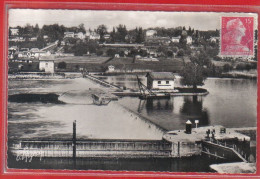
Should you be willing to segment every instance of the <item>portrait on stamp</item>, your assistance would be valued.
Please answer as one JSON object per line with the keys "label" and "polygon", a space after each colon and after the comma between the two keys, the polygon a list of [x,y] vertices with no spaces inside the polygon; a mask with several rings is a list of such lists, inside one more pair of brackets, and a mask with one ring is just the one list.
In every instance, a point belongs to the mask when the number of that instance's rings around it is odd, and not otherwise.
{"label": "portrait on stamp", "polygon": [[253,55],[253,51],[254,45],[253,46],[254,36],[254,29],[253,31],[254,25],[254,21],[252,17],[222,17],[221,21],[222,25],[221,32],[222,30],[221,41],[221,55],[232,55],[239,56],[243,55],[247,56],[251,56]]}

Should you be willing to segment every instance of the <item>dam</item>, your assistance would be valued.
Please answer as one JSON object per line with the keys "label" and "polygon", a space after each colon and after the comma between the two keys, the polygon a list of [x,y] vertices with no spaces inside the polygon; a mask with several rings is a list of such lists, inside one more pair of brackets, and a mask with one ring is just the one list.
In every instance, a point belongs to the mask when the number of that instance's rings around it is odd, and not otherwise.
{"label": "dam", "polygon": [[29,161],[36,157],[39,158],[70,158],[74,159],[79,158],[180,158],[205,154],[216,159],[221,159],[225,161],[240,161],[247,162],[249,161],[250,153],[248,149],[250,148],[250,137],[241,133],[239,133],[233,129],[227,129],[222,126],[213,126],[201,127],[192,129],[188,127],[189,123],[187,123],[187,128],[184,130],[170,131],[164,134],[163,138],[160,140],[149,140],[105,139],[81,139],[77,140],[76,135],[76,122],[73,123],[73,136],[72,140],[65,140],[53,139],[49,140],[45,139],[26,139],[14,141],[10,141],[9,149],[12,154],[18,160],[24,159]]}

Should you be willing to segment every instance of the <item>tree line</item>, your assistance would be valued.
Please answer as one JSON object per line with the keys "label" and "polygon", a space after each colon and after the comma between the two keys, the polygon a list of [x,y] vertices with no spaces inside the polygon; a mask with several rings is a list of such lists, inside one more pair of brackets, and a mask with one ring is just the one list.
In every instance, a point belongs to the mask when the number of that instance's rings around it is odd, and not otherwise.
{"label": "tree line", "polygon": [[[110,35],[109,42],[114,43],[118,42],[131,43],[143,43],[145,39],[145,32],[152,29],[157,31],[157,36],[172,37],[183,36],[183,31],[186,31],[186,36],[193,36],[194,38],[203,37],[204,39],[208,39],[212,36],[219,36],[219,30],[207,31],[202,31],[194,30],[194,28],[189,27],[187,30],[185,26],[181,27],[169,28],[159,27],[144,29],[141,27],[137,27],[133,29],[128,30],[126,25],[120,24],[113,28],[111,32],[108,32],[107,25],[102,24],[93,29],[88,29],[89,32],[94,32],[100,35],[100,43],[104,43],[106,40],[105,35],[108,34]],[[54,41],[63,39],[64,35],[64,32],[72,32],[79,33],[77,32],[87,33],[83,23],[82,23],[77,26],[71,27],[66,27],[63,25],[56,24],[48,25],[44,25],[41,29],[37,23],[35,26],[27,24],[23,27],[22,26],[10,27],[9,30],[9,36],[11,36],[10,28],[16,28],[19,30],[18,35],[27,38],[36,37],[40,39],[47,35],[50,42],[54,42]]]}

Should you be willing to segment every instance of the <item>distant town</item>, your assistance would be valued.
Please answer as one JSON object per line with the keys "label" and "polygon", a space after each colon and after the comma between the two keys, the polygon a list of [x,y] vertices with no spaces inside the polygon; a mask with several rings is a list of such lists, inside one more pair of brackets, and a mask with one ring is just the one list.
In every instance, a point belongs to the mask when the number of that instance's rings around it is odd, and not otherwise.
{"label": "distant town", "polygon": [[[256,49],[254,57],[242,58],[220,57],[219,52],[220,30],[201,31],[188,27],[165,28],[161,27],[144,29],[140,26],[128,31],[125,25],[120,24],[109,33],[106,25],[100,25],[94,29],[85,29],[84,24],[74,27],[66,27],[62,25],[55,24],[51,25],[45,25],[40,29],[37,23],[35,26],[28,24],[23,27],[19,26],[9,28],[9,47],[8,51],[9,65],[9,73],[24,72],[44,72],[48,73],[61,72],[78,72],[82,71],[97,72],[134,72],[157,71],[165,71],[178,73],[183,69],[183,65],[188,62],[194,60],[204,67],[206,76],[233,76],[238,74],[252,77],[251,71],[257,68]],[[253,77],[257,74],[253,71]],[[257,44],[256,38],[254,43]]]}

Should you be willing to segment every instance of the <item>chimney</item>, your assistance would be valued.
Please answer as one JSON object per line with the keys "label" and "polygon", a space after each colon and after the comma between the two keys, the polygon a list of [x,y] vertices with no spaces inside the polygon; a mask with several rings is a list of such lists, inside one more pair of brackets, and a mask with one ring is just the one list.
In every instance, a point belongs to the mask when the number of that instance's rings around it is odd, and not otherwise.
{"label": "chimney", "polygon": [[189,119],[186,123],[186,132],[187,134],[191,134],[192,128],[192,124],[190,120]]}

